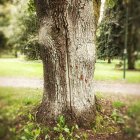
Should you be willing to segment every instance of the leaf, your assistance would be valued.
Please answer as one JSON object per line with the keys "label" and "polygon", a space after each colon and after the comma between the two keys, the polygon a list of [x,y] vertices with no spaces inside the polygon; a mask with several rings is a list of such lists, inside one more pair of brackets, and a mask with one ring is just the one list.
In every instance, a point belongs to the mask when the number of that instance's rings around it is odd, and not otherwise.
{"label": "leaf", "polygon": [[78,125],[76,123],[75,127],[78,131],[79,128]]}
{"label": "leaf", "polygon": [[70,133],[70,130],[66,127],[65,126],[64,130],[66,133]]}
{"label": "leaf", "polygon": [[59,132],[60,132],[59,128],[58,127],[54,127],[54,131]]}
{"label": "leaf", "polygon": [[76,134],[75,137],[79,139],[80,139],[80,136]]}
{"label": "leaf", "polygon": [[49,140],[50,138],[48,134],[46,135],[45,136],[45,140]]}

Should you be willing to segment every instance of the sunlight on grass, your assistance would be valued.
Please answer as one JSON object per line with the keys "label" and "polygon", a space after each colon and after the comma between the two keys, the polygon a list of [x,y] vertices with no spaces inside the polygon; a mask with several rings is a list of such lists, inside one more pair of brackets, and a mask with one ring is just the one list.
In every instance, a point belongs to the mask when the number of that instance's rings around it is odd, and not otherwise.
{"label": "sunlight on grass", "polygon": [[43,90],[36,88],[38,89],[24,88],[20,88],[4,87],[0,87],[0,98],[1,102],[5,101],[5,99],[9,99],[8,100],[6,104],[16,104],[16,103],[20,104],[18,103],[22,104],[25,102],[23,101],[31,100],[29,101],[33,101],[33,103],[34,103],[38,102],[41,97],[42,91]]}
{"label": "sunlight on grass", "polygon": [[[115,67],[115,63],[116,65],[119,61],[120,60],[115,60],[110,64],[106,63],[106,62],[99,60],[98,60],[95,67],[95,80],[111,81],[120,81],[118,82],[124,81],[123,79],[123,70],[116,70]],[[140,71],[136,70],[138,71],[128,71],[127,69],[126,74],[126,79],[125,81],[131,83],[140,83]],[[140,68],[139,65],[140,62],[138,61],[136,65],[137,65],[137,68]]]}
{"label": "sunlight on grass", "polygon": [[7,77],[25,77],[34,78],[32,77],[37,78],[42,78],[43,76],[43,72],[42,65],[41,61],[26,61],[18,59],[0,59],[0,76]]}
{"label": "sunlight on grass", "polygon": [[18,110],[22,110],[23,113],[25,108],[26,111],[26,107],[30,107],[30,108],[34,107],[38,104],[39,104],[41,100],[42,90],[40,89],[21,88],[1,87],[0,88],[0,109],[1,107],[0,114],[0,118],[4,117],[9,118],[15,118],[13,117],[18,115],[16,114],[21,112]]}
{"label": "sunlight on grass", "polygon": [[[13,134],[11,138],[11,133],[18,127],[20,127],[23,122],[24,125],[24,121],[28,118],[25,117],[26,116],[30,113],[28,112],[32,112],[34,108],[36,108],[38,104],[40,104],[42,96],[42,91],[41,89],[37,89],[23,88],[0,87],[0,138],[5,138],[5,136],[9,138],[7,139],[14,140],[15,140],[15,138]],[[16,125],[16,121],[18,122],[17,125],[17,127],[13,127]],[[20,119],[21,121],[17,120]],[[23,116],[25,116],[24,117],[20,117]],[[20,125],[19,123],[20,121]]]}

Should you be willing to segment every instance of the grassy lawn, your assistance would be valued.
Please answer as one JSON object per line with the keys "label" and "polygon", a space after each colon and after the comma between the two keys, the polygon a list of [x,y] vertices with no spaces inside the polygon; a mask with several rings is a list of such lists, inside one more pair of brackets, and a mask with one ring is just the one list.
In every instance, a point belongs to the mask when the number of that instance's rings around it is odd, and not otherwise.
{"label": "grassy lawn", "polygon": [[[0,61],[0,76],[3,77],[17,77],[42,78],[43,72],[42,64],[41,61],[26,61],[18,59],[9,59],[1,58]],[[99,60],[98,60],[96,64],[95,73],[95,80],[110,81],[120,81],[118,82],[124,81],[123,79],[123,71],[121,70],[116,70],[115,68],[115,64],[116,64],[120,61],[115,60],[110,64],[109,64],[106,62]],[[125,81],[131,83],[140,83],[140,71],[136,70],[138,71],[127,71],[126,74],[126,79]],[[136,64],[136,68],[139,69],[140,69],[140,62],[139,60]]]}
{"label": "grassy lawn", "polygon": [[[19,128],[18,127],[26,125],[23,123],[27,123],[26,119],[27,120],[29,113],[34,108],[40,103],[42,95],[42,91],[39,89],[20,88],[13,88],[9,87],[3,88],[5,87],[0,87],[0,139],[5,140],[10,140],[21,139],[16,137],[15,139],[15,129],[18,128],[17,131],[21,128]],[[24,116],[23,118],[20,116]]]}
{"label": "grassy lawn", "polygon": [[[109,96],[105,97],[100,93],[96,94],[97,98],[97,105],[96,103],[97,108],[96,117],[90,130],[85,128],[84,130],[74,125],[72,127],[68,124],[62,125],[62,122],[65,123],[65,119],[61,116],[55,126],[45,126],[36,122],[36,108],[41,101],[42,93],[42,89],[19,88],[15,88],[7,87],[9,88],[0,87],[0,139],[5,140],[36,140],[40,137],[44,140],[46,136],[48,139],[53,140],[54,136],[58,140],[65,140],[64,137],[68,139],[75,140],[88,140],[89,137],[96,138],[102,138],[106,139],[113,134],[114,134],[112,138],[120,132],[124,132],[126,136],[132,139],[138,135],[139,131],[136,130],[140,127],[139,123],[140,119],[140,110],[139,112],[140,107],[139,98],[136,97],[132,98],[122,98],[122,102],[120,99],[120,94],[118,100],[115,95],[115,100]],[[111,138],[108,140],[112,140]]]}
{"label": "grassy lawn", "polygon": [[136,66],[137,69],[139,69],[139,72],[138,70],[134,71],[128,71],[127,69],[126,74],[126,80],[123,80],[123,70],[119,70],[115,69],[115,64],[118,64],[119,62],[118,60],[114,60],[111,64],[108,64],[107,62],[100,60],[98,60],[96,64],[95,71],[95,78],[96,80],[111,81],[120,81],[118,82],[125,81],[131,83],[140,83],[140,61],[137,61]]}
{"label": "grassy lawn", "polygon": [[5,77],[25,77],[29,78],[27,77],[32,78],[42,78],[43,72],[42,66],[42,62],[40,61],[26,61],[18,59],[2,59],[1,57],[0,62],[0,76]]}
{"label": "grassy lawn", "polygon": [[0,118],[4,118],[2,117],[13,119],[15,118],[15,114],[17,116],[22,113],[26,113],[24,112],[28,107],[28,111],[29,110],[34,106],[40,103],[42,95],[42,93],[41,89],[36,89],[24,88],[20,88],[4,87],[0,87]]}

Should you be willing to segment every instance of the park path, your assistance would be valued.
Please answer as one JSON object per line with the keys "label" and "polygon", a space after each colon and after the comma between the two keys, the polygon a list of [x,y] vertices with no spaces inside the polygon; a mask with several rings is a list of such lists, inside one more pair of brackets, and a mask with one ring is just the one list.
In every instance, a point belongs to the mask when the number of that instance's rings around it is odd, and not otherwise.
{"label": "park path", "polygon": [[[136,94],[140,95],[140,84],[134,84],[114,82],[100,81],[94,81],[94,86],[96,87],[94,87],[96,92],[107,93],[113,93],[130,94]],[[0,86],[7,87],[16,87],[33,88],[43,88],[43,81],[42,79],[28,78],[14,78],[4,77],[0,77]]]}

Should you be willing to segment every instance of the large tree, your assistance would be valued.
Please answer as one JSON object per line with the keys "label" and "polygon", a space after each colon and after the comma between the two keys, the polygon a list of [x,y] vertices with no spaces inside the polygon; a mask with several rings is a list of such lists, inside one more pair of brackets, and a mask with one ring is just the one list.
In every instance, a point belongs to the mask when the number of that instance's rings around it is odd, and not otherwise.
{"label": "large tree", "polygon": [[56,119],[60,115],[65,115],[66,117],[73,118],[80,124],[81,120],[83,125],[89,125],[93,120],[95,112],[95,92],[93,88],[93,84],[95,57],[95,34],[98,17],[97,11],[99,11],[99,1],[94,0],[94,2],[91,0],[35,0],[36,9],[40,27],[39,32],[39,38],[41,50],[41,57],[43,62],[44,70],[44,94],[43,98],[42,103],[38,111],[39,120],[43,121]]}
{"label": "large tree", "polygon": [[106,0],[104,7],[104,12],[102,20],[98,27],[97,38],[97,55],[99,59],[108,59],[108,62],[111,62],[111,59],[113,59],[117,57],[121,57],[123,56],[124,44],[124,25],[125,13],[123,3],[122,5],[123,1],[121,0],[116,0],[118,1],[113,0],[112,4],[110,4],[109,5],[108,0]]}
{"label": "large tree", "polygon": [[[140,19],[140,1],[132,0],[111,0],[112,2],[115,1],[114,2],[113,6],[109,6],[108,8],[108,1],[110,0],[106,0],[104,11],[104,15],[99,27],[99,32],[96,33],[98,33],[97,44],[98,45],[97,50],[98,58],[104,59],[107,58],[119,57],[123,55],[125,43],[125,39],[127,35],[127,41],[126,39],[127,45],[127,49],[128,69],[134,69],[135,67],[136,55],[139,50],[139,44],[140,36],[139,38],[140,27],[140,23],[139,25]],[[126,31],[126,27],[127,29],[127,33],[125,33]],[[126,17],[127,19],[127,25],[126,22]]]}
{"label": "large tree", "polygon": [[127,0],[126,6],[126,10],[128,7],[128,11],[125,12],[128,12],[128,44],[127,48],[128,60],[128,69],[135,69],[136,51],[137,53],[139,50],[139,45],[140,35],[139,37],[140,27],[140,1],[129,0],[128,2]]}

